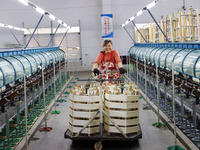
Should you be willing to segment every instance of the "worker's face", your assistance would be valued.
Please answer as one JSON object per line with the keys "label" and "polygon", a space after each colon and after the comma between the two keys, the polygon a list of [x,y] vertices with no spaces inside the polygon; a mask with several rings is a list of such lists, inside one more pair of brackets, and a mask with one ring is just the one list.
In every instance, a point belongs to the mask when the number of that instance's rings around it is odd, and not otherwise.
{"label": "worker's face", "polygon": [[110,43],[106,44],[103,48],[106,53],[110,53],[112,49],[112,45],[113,44]]}

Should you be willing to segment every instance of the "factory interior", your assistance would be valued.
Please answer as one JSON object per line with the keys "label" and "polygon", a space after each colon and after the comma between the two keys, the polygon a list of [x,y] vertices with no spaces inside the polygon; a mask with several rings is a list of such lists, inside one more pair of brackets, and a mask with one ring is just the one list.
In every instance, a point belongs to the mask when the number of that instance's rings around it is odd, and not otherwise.
{"label": "factory interior", "polygon": [[200,106],[199,102],[200,92],[200,0],[56,0],[1,0],[0,11],[0,150],[200,150]]}

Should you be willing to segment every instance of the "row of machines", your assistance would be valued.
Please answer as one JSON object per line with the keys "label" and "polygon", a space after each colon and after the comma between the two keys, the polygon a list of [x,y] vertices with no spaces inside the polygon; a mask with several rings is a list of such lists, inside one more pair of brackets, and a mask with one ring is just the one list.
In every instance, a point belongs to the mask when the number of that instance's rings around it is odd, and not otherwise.
{"label": "row of machines", "polygon": [[[164,44],[136,44],[130,48],[129,53],[130,57],[130,61],[133,65],[133,70],[131,73],[131,78],[137,82],[141,89],[145,92],[145,83],[147,90],[147,96],[157,105],[157,94],[159,95],[159,108],[171,119],[173,118],[172,89],[172,65],[175,72],[174,81],[175,88],[176,114],[176,124],[183,132],[188,137],[200,148],[200,109],[199,105],[200,87],[199,78],[200,80],[200,49],[198,49],[199,44],[178,44],[176,43]],[[156,82],[156,68],[158,68],[158,74],[159,82],[157,87]],[[145,72],[146,74],[146,80],[145,77]],[[157,93],[157,89],[159,89]]]}
{"label": "row of machines", "polygon": [[56,83],[57,91],[59,91],[60,83],[64,83],[63,81],[67,79],[62,68],[65,68],[65,54],[63,50],[57,49],[59,50],[51,50],[32,53],[21,55],[15,55],[7,57],[1,57],[0,60],[0,109],[1,107],[0,114],[0,125],[1,129],[0,136],[0,149],[13,149],[20,141],[24,135],[25,114],[24,109],[24,72],[25,74],[26,82],[26,86],[28,106],[28,128],[29,130],[36,117],[40,115],[42,111],[42,108],[44,108],[42,100],[42,67],[44,72],[45,89],[45,93],[47,97],[47,106],[51,100],[54,96],[54,84],[53,80],[54,74],[54,65],[55,63]]}

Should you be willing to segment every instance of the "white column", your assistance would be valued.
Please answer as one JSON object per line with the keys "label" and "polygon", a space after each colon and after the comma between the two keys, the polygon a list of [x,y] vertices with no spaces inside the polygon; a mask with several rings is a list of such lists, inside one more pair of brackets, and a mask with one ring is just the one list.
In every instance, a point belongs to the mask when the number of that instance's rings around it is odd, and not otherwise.
{"label": "white column", "polygon": [[111,14],[111,0],[102,0],[102,14]]}

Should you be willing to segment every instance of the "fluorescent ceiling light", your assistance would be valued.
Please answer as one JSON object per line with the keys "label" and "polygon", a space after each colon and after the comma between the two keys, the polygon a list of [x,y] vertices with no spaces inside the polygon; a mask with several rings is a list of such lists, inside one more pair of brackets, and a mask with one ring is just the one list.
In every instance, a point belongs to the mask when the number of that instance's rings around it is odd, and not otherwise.
{"label": "fluorescent ceiling light", "polygon": [[28,6],[28,1],[26,0],[17,0],[26,6]]}
{"label": "fluorescent ceiling light", "polygon": [[41,8],[36,6],[36,11],[42,14],[45,14],[45,10],[44,10]]}
{"label": "fluorescent ceiling light", "polygon": [[127,20],[125,23],[126,26],[130,21]]}
{"label": "fluorescent ceiling light", "polygon": [[59,19],[56,21],[60,24],[62,24],[62,21]]}
{"label": "fluorescent ceiling light", "polygon": [[50,19],[55,20],[57,18],[51,14],[49,16]]}
{"label": "fluorescent ceiling light", "polygon": [[137,14],[137,16],[140,16],[143,12],[143,10],[140,10]]}
{"label": "fluorescent ceiling light", "polygon": [[155,6],[156,5],[156,1],[154,1],[152,2],[145,7],[148,9],[149,9]]}
{"label": "fluorescent ceiling light", "polygon": [[68,30],[72,27],[68,26],[67,29]]}
{"label": "fluorescent ceiling light", "polygon": [[13,29],[14,27],[15,26],[7,25],[8,28]]}
{"label": "fluorescent ceiling light", "polygon": [[18,27],[14,27],[14,29],[19,31],[22,30]]}
{"label": "fluorescent ceiling light", "polygon": [[0,23],[0,27],[3,27],[16,30],[21,31],[26,31],[28,29],[22,28],[21,28],[10,25]]}
{"label": "fluorescent ceiling light", "polygon": [[[143,10],[150,9],[156,5],[156,3],[160,0],[154,0],[154,1],[150,3],[145,7],[138,12],[136,12],[138,13],[130,18],[129,19],[129,20],[125,22],[126,23],[121,25],[122,27],[126,26],[130,21],[132,21],[136,18],[134,17],[140,16],[143,12]],[[129,22],[128,22],[128,21],[129,21]]]}
{"label": "fluorescent ceiling light", "polygon": [[69,26],[65,23],[63,23],[63,26],[65,27]]}
{"label": "fluorescent ceiling light", "polygon": [[26,31],[28,30],[24,28],[21,28],[20,30],[25,32]]}
{"label": "fluorescent ceiling light", "polygon": [[28,30],[24,28],[21,28],[20,30],[25,32],[26,31]]}
{"label": "fluorescent ceiling light", "polygon": [[53,15],[41,8],[31,2],[27,0],[17,0],[20,2],[24,4],[25,5],[29,5],[34,8],[37,12],[40,12],[38,13],[45,15],[43,14],[48,14],[50,19],[55,20],[60,24],[64,26],[64,27],[68,27],[68,25],[59,19],[57,18]]}
{"label": "fluorescent ceiling light", "polygon": [[[62,35],[64,33],[65,35],[66,32],[71,33],[79,33],[80,31],[80,27],[79,26],[75,26],[70,28],[70,26],[67,26],[67,28],[65,27],[58,28],[60,29],[57,31],[57,34],[61,33]],[[51,28],[38,28],[37,33],[38,34],[49,34],[47,35],[51,34]],[[26,31],[25,32],[26,35],[30,35],[34,30],[34,28],[30,28],[29,31],[30,29],[30,33],[28,30]],[[54,32],[56,29],[57,28],[53,28]]]}
{"label": "fluorescent ceiling light", "polygon": [[136,18],[133,16],[128,20],[132,21]]}

